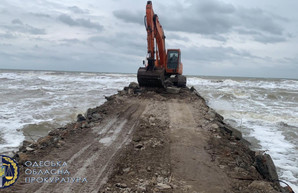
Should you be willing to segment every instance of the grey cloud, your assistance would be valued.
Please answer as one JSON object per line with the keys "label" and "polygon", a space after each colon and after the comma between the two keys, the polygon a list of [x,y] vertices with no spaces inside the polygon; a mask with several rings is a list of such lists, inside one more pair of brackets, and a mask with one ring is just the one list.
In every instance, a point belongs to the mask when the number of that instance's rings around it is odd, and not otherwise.
{"label": "grey cloud", "polygon": [[236,29],[237,32],[241,34],[248,35],[260,35],[261,33],[255,30],[253,30],[247,29],[240,28]]}
{"label": "grey cloud", "polygon": [[296,75],[297,76],[292,76],[295,77],[297,80],[298,74],[298,56],[294,56],[296,57],[284,57],[278,60],[278,62],[284,66],[287,65],[288,67],[286,68],[289,68],[290,67]]}
{"label": "grey cloud", "polygon": [[[216,35],[226,33],[233,31],[238,28],[243,28],[247,30],[252,30],[260,32],[264,32],[270,34],[278,35],[282,35],[283,29],[279,23],[281,19],[277,16],[275,17],[270,14],[260,9],[250,9],[238,8],[230,4],[214,0],[213,1],[193,2],[193,6],[189,8],[190,13],[184,12],[179,17],[174,18],[175,22],[169,22],[174,19],[168,19],[169,12],[167,12],[165,16],[166,24],[171,30],[176,30],[204,34],[212,34]],[[175,13],[179,9],[177,6],[174,10]]]}
{"label": "grey cloud", "polygon": [[[198,33],[219,41],[226,41],[225,37],[219,35],[227,34],[231,32],[238,32],[240,35],[243,32],[255,32],[249,34],[253,40],[258,41],[263,43],[268,42],[278,42],[286,40],[284,37],[282,23],[287,22],[287,19],[277,15],[265,11],[261,9],[251,8],[245,8],[237,7],[231,4],[216,0],[203,0],[201,1],[189,0],[186,2],[190,3],[190,7],[184,7],[178,3],[173,6],[169,5],[166,9],[161,9],[164,11],[157,13],[160,17],[160,20],[164,28],[169,31],[178,31],[192,33]],[[126,22],[142,24],[142,15],[146,14],[144,12],[140,14],[126,10],[119,10],[114,12],[114,15],[118,18]],[[221,36],[217,38],[216,36]]]}
{"label": "grey cloud", "polygon": [[42,35],[46,34],[45,29],[37,28],[27,24],[25,24],[19,19],[14,19],[10,22],[14,25],[5,25],[4,27],[9,30],[11,31],[15,31],[18,32],[31,34],[36,35]]}
{"label": "grey cloud", "polygon": [[146,13],[142,12],[134,12],[126,10],[117,10],[113,12],[113,15],[117,18],[129,23],[137,23],[143,25],[144,23],[144,14]]}
{"label": "grey cloud", "polygon": [[80,14],[85,14],[89,13],[89,10],[84,10],[76,6],[72,6],[67,8],[73,12],[73,13]]}
{"label": "grey cloud", "polygon": [[[266,33],[253,30],[239,29],[238,28],[238,33],[245,35],[251,35],[253,40],[263,43],[267,44],[268,43],[275,43],[287,41],[287,38],[283,36],[272,34],[266,34]],[[290,38],[292,37],[288,35],[287,37]]]}
{"label": "grey cloud", "polygon": [[219,14],[217,13],[225,14],[229,14],[235,12],[236,10],[234,6],[230,4],[224,3],[220,3],[217,1],[204,1],[200,2],[196,2],[194,3],[200,13],[213,14]]}
{"label": "grey cloud", "polygon": [[227,40],[227,38],[221,35],[215,35],[211,34],[213,35],[205,35],[205,37],[218,41],[222,42],[226,42]]}
{"label": "grey cloud", "polygon": [[70,26],[78,26],[87,28],[91,28],[96,29],[100,31],[103,30],[103,26],[97,23],[92,22],[88,19],[78,18],[80,19],[74,19],[68,15],[64,14],[63,14],[58,17],[58,20]]}
{"label": "grey cloud", "polygon": [[269,16],[267,12],[266,14],[263,10],[259,9],[239,9],[238,13],[237,11],[237,16],[239,16],[239,22],[243,22],[243,24],[242,25],[248,29],[258,29],[258,30],[272,34],[278,35],[282,35],[283,29],[277,22],[281,18],[277,17]]}
{"label": "grey cloud", "polygon": [[287,40],[287,39],[281,36],[263,35],[257,35],[253,37],[255,41],[261,42],[266,44],[269,43],[274,43],[283,42]]}
{"label": "grey cloud", "polygon": [[40,18],[40,17],[47,18],[51,18],[51,16],[47,14],[41,13],[31,13],[32,15]]}
{"label": "grey cloud", "polygon": [[101,36],[95,36],[88,38],[88,42],[94,46],[103,45],[104,43],[104,47],[111,46],[111,49],[117,48],[117,53],[132,55],[132,54],[139,55],[139,56],[146,55],[146,45],[147,47],[146,40],[146,36],[142,37],[144,36],[137,34],[120,33],[116,33],[116,34],[109,37]]}
{"label": "grey cloud", "polygon": [[23,25],[22,21],[18,19],[13,19],[11,23],[14,24],[18,24]]}
{"label": "grey cloud", "polygon": [[69,43],[80,43],[81,41],[75,38],[71,38],[73,39],[65,39],[61,40],[62,42]]}
{"label": "grey cloud", "polygon": [[178,35],[174,33],[168,33],[166,37],[167,38],[173,40],[173,39],[177,40],[181,40],[187,42],[189,42],[190,41],[188,37]]}
{"label": "grey cloud", "polygon": [[245,50],[237,50],[231,47],[221,47],[223,46],[215,47],[211,47],[201,46],[203,47],[188,48],[182,49],[184,50],[183,54],[185,58],[191,58],[196,61],[200,62],[205,62],[209,63],[216,62],[216,63],[225,61],[229,61],[234,62],[232,61],[237,61],[240,63],[242,63],[238,61],[242,61],[248,59],[262,59],[258,57],[253,55],[247,51]]}
{"label": "grey cloud", "polygon": [[87,43],[84,41],[82,41],[76,38],[72,38],[70,39],[63,39],[59,41],[60,43],[60,45],[65,46],[75,46],[81,44],[83,45]]}
{"label": "grey cloud", "polygon": [[109,38],[102,36],[94,36],[88,39],[92,43],[98,42],[102,42],[118,48],[123,47],[128,47],[131,49],[139,50],[137,49],[142,48],[143,48],[142,52],[146,52],[146,48],[145,50],[147,44],[146,43],[145,36],[143,41],[139,41],[139,37],[130,34],[124,33],[118,33],[113,36],[107,37]]}
{"label": "grey cloud", "polygon": [[1,34],[0,32],[0,40],[1,38],[6,39],[12,39],[16,38],[16,36],[9,32],[8,32]]}

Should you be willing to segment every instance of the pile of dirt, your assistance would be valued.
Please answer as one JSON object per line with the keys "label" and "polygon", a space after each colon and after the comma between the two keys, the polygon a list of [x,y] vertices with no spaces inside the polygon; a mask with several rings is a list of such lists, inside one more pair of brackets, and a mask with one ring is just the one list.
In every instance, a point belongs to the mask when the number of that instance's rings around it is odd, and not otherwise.
{"label": "pile of dirt", "polygon": [[[170,88],[166,89],[146,88],[140,88],[136,83],[132,83],[117,94],[107,97],[107,102],[101,106],[88,110],[85,115],[78,115],[78,120],[63,127],[52,130],[49,135],[41,138],[36,142],[25,142],[15,156],[16,159],[21,166],[21,174],[19,182],[4,192],[107,192],[135,192],[248,192],[262,193],[287,191],[280,187],[274,165],[269,155],[255,152],[250,150],[247,142],[239,131],[226,124],[221,116],[208,106],[205,101],[194,88]],[[66,163],[70,174],[77,176],[88,176],[86,183],[27,183],[23,180],[26,176],[24,171],[29,167],[25,164],[29,159],[31,162],[45,160],[58,160]]]}

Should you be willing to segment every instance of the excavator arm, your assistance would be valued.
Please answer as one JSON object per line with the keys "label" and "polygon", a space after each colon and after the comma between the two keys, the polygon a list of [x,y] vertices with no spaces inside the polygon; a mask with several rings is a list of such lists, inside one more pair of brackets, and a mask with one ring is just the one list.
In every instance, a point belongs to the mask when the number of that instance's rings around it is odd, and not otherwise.
{"label": "excavator arm", "polygon": [[[148,1],[146,7],[145,25],[147,33],[148,56],[147,61],[148,59],[148,68],[151,69],[155,66],[155,67],[160,68],[165,68],[164,64],[166,63],[166,58],[165,37],[163,29],[159,21],[159,20],[158,16],[154,13],[151,1]],[[158,49],[156,51],[155,48],[155,40]]]}

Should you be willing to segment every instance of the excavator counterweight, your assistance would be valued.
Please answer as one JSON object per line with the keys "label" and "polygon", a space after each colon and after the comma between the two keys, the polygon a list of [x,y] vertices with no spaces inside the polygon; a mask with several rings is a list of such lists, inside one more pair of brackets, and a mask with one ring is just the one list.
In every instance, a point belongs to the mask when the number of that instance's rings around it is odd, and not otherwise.
{"label": "excavator counterweight", "polygon": [[[146,10],[146,14],[144,20],[147,33],[147,46],[148,50],[147,55],[147,63],[146,67],[140,67],[137,74],[137,78],[140,86],[151,87],[165,87],[165,80],[176,80],[172,82],[175,86],[182,87],[186,86],[186,77],[182,75],[183,69],[183,65],[181,62],[181,53],[180,49],[170,49],[166,50],[165,43],[165,37],[163,29],[159,21],[158,16],[154,13],[151,1],[147,1]],[[176,78],[171,77],[172,75]]]}

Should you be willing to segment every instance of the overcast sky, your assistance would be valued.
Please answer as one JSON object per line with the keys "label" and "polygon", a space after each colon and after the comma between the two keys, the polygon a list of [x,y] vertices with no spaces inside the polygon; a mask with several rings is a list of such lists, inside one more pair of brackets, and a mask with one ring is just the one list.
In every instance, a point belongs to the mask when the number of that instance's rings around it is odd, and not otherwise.
{"label": "overcast sky", "polygon": [[[48,70],[115,72],[136,73],[146,56],[147,50],[146,33],[143,22],[145,12],[146,0],[111,0],[107,1],[93,0],[25,0],[0,0],[0,69],[25,69]],[[294,0],[191,0],[155,0],[153,4],[154,11],[158,15],[165,32],[167,48],[180,48],[182,52],[182,61],[184,65],[184,74],[193,75],[237,76],[264,77],[298,78],[298,1]]]}

